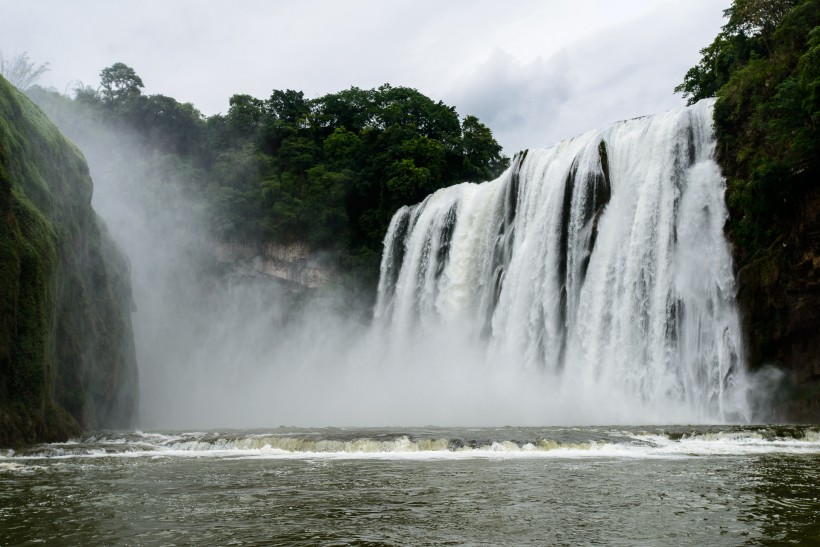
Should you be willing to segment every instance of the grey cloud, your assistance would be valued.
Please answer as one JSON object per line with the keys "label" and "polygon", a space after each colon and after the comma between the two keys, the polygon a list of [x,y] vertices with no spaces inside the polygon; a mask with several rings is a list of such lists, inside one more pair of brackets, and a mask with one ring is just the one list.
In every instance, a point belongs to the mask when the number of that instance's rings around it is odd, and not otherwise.
{"label": "grey cloud", "polygon": [[391,2],[310,0],[302,2],[196,0],[124,2],[0,0],[0,50],[11,54],[27,51],[34,62],[51,64],[42,82],[63,91],[76,80],[95,85],[101,69],[119,60],[133,66],[146,84],[145,93],[162,93],[194,104],[207,115],[226,111],[230,95],[243,92],[266,98],[274,88],[299,88],[312,97],[354,86],[369,88],[385,83],[410,86],[456,107],[460,114],[475,114],[488,124],[509,154],[521,148],[549,146],[558,140],[620,119],[670,108],[683,102],[671,92],[722,24],[721,13],[730,0],[636,0],[617,4],[603,0],[519,1],[511,5],[485,0]]}
{"label": "grey cloud", "polygon": [[572,93],[572,88],[567,76],[569,71],[567,55],[562,52],[545,61],[540,57],[529,63],[523,64],[501,49],[496,49],[487,60],[468,78],[459,82],[458,90],[452,95],[452,99],[463,113],[476,115],[499,135],[505,135],[514,149],[521,148],[525,144],[514,144],[519,141],[514,137],[516,132],[531,125],[542,125],[548,122],[567,101]]}
{"label": "grey cloud", "polygon": [[555,142],[616,121],[670,109],[685,102],[672,92],[688,68],[697,62],[700,48],[708,44],[719,30],[722,10],[712,1],[670,2],[629,22],[601,31],[568,45],[547,60],[540,58],[523,64],[510,54],[498,49],[471,74],[453,82],[447,97],[456,104],[460,112],[476,114],[491,127],[508,154],[527,148],[552,146]]}

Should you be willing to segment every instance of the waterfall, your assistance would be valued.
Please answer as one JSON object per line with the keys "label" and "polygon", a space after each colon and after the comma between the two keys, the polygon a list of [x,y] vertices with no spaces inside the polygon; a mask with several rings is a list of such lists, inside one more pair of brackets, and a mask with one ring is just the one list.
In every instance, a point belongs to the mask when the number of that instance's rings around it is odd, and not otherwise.
{"label": "waterfall", "polygon": [[678,416],[701,420],[747,420],[744,361],[731,257],[722,229],[728,215],[723,198],[725,183],[713,158],[712,100],[653,116],[624,121],[544,149],[520,152],[501,178],[480,184],[465,183],[439,190],[415,206],[401,208],[393,218],[385,239],[375,315],[377,326],[393,345],[407,345],[447,328],[460,332],[471,347],[482,345],[487,362],[496,369],[538,369],[562,393],[585,401],[608,396],[650,411],[683,410]]}

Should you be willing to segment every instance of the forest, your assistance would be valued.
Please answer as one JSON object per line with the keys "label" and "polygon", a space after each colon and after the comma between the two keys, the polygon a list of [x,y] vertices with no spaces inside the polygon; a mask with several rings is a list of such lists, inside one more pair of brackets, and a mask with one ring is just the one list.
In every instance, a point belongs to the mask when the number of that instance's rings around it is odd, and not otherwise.
{"label": "forest", "polygon": [[27,91],[39,104],[58,102],[81,118],[92,119],[109,128],[131,133],[159,164],[173,164],[189,194],[206,207],[212,236],[220,241],[250,244],[302,242],[319,251],[329,251],[338,257],[338,267],[352,279],[372,287],[377,279],[382,240],[392,215],[400,206],[416,203],[439,188],[466,181],[480,182],[497,176],[510,164],[489,128],[472,115],[460,117],[455,108],[433,100],[414,89],[387,85],[366,91],[357,87],[311,99],[296,90],[274,90],[266,100],[240,94],[230,97],[228,113],[205,117],[192,105],[164,95],[143,95],[144,83],[134,69],[120,62],[101,70],[99,87],[79,85],[71,98],[36,86]]}
{"label": "forest", "polygon": [[728,21],[712,44],[703,49],[700,63],[688,71],[682,84],[675,89],[687,95],[690,105],[702,98],[716,96],[715,127],[719,143],[718,155],[728,183],[727,202],[732,212],[731,229],[742,249],[744,261],[761,252],[785,230],[794,208],[817,183],[819,171],[817,144],[820,138],[820,2],[788,0],[738,0],[724,13]]}

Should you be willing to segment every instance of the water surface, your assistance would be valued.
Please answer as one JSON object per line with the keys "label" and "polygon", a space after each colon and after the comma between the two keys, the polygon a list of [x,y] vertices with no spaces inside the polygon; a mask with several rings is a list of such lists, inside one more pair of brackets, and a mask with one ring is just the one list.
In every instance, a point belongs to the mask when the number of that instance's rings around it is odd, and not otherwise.
{"label": "water surface", "polygon": [[40,446],[18,452],[4,451],[0,460],[0,545],[66,544],[375,545],[605,544],[610,545],[778,545],[820,542],[820,435],[817,427],[678,427],[658,428],[334,429],[169,433],[104,433],[66,443]]}

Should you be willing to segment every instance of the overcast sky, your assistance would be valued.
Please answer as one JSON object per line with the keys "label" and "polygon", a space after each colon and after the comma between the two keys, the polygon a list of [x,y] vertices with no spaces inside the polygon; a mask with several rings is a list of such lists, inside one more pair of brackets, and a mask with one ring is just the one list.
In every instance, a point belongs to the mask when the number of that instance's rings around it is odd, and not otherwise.
{"label": "overcast sky", "polygon": [[227,111],[229,96],[244,92],[265,99],[273,89],[299,89],[310,98],[351,87],[371,88],[386,83],[413,87],[434,99],[455,106],[461,115],[473,114],[489,125],[508,155],[522,148],[547,147],[559,140],[623,119],[670,109],[685,102],[671,91],[720,29],[729,0],[529,0],[514,1],[376,0],[241,1],[203,0],[90,1],[84,0],[0,0],[0,49],[7,58],[26,51],[35,63],[49,62],[50,70],[39,83],[69,92],[78,81],[97,86],[100,69],[120,61],[132,66],[145,82],[145,94],[160,93],[194,104],[206,115]]}

